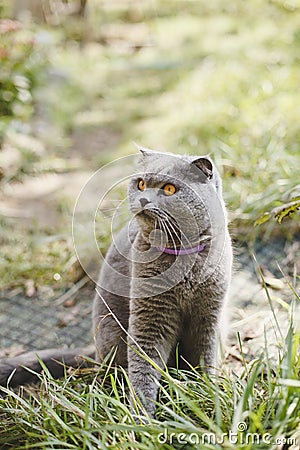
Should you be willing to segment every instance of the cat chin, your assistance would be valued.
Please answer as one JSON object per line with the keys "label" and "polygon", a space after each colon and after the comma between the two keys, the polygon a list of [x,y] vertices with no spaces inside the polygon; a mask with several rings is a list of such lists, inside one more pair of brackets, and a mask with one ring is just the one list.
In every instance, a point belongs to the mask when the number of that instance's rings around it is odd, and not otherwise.
{"label": "cat chin", "polygon": [[136,216],[141,226],[142,227],[144,223],[147,227],[147,229],[150,225],[152,230],[153,229],[155,228],[155,222],[157,221],[157,217],[156,216],[152,211],[148,210],[144,210],[140,212],[136,215]]}
{"label": "cat chin", "polygon": [[136,215],[136,218],[139,224],[139,228],[143,235],[146,239],[148,242],[150,234],[155,230],[155,220],[154,216],[151,216],[143,212],[141,212]]}

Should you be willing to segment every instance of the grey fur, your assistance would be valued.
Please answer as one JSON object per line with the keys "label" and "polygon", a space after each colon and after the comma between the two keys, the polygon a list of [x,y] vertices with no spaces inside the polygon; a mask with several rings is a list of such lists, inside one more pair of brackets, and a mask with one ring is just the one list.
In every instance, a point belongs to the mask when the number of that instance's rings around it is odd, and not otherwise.
{"label": "grey fur", "polygon": [[[175,351],[178,344],[180,367],[197,366],[201,361],[207,370],[212,370],[216,362],[216,339],[220,326],[231,276],[232,253],[225,207],[222,198],[221,178],[208,157],[200,158],[153,152],[143,149],[138,175],[132,178],[129,188],[130,209],[135,216],[134,220],[122,230],[116,241],[111,246],[100,275],[98,293],[95,298],[93,316],[97,356],[99,361],[116,347],[115,363],[128,367],[129,378],[136,393],[149,413],[154,415],[160,372],[140,352],[144,352],[160,368],[175,364]],[[159,224],[162,232],[169,230],[166,246],[175,248],[183,240],[186,248],[202,242],[207,243],[203,253],[176,256],[158,252],[152,245],[154,228],[159,229]],[[177,192],[172,196],[163,196],[161,187],[168,182],[177,186]],[[138,191],[138,178],[143,178],[149,187],[146,191]],[[176,218],[170,226],[166,214]],[[175,227],[175,222],[180,223],[180,230]],[[181,229],[185,236],[179,236]]]}
{"label": "grey fur", "polygon": [[[50,349],[28,352],[16,357],[8,358],[3,358],[0,363],[0,386],[6,386],[8,382],[10,387],[14,387],[38,381],[38,377],[32,372],[33,370],[37,374],[41,372],[41,366],[39,360],[42,360],[52,375],[57,378],[63,377],[65,373],[66,367],[70,366],[74,367],[83,365],[87,365],[85,357],[93,358],[95,353],[94,346],[89,347],[73,349]],[[25,367],[30,369],[31,371],[26,370]]]}
{"label": "grey fur", "polygon": [[[133,218],[120,233],[109,249],[101,270],[93,310],[93,325],[96,350],[96,358],[99,362],[109,354],[114,354],[115,363],[128,368],[129,377],[135,392],[149,414],[154,416],[160,372],[166,365],[176,365],[175,354],[178,347],[180,367],[198,366],[201,362],[205,370],[213,370],[216,363],[216,337],[221,331],[231,274],[232,257],[231,242],[227,226],[227,217],[222,195],[221,179],[212,161],[208,157],[182,156],[166,153],[153,152],[142,148],[137,175],[130,180],[128,196]],[[0,363],[0,384],[5,384],[12,369],[21,364],[32,367],[34,358],[17,357]],[[172,255],[160,252],[157,247],[193,248],[201,242],[207,244],[203,252],[186,255]],[[171,196],[164,195],[162,188],[166,183],[173,183],[178,190]],[[68,364],[75,364],[77,351],[68,352]],[[16,385],[24,382],[22,375],[25,371],[18,367]],[[138,182],[141,177],[146,181],[147,189],[143,191],[138,189]],[[46,363],[56,358],[48,352],[44,359]],[[57,367],[52,370],[56,377]]]}

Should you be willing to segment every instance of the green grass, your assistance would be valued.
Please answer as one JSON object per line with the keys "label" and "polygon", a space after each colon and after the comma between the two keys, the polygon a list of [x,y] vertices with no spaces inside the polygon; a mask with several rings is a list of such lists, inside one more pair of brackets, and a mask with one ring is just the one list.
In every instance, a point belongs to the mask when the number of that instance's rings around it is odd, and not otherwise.
{"label": "green grass", "polygon": [[[298,2],[254,0],[247,2],[234,1],[227,4],[220,0],[206,1],[183,1],[157,0],[150,2],[113,2],[89,0],[89,12],[84,23],[78,23],[74,34],[74,21],[63,20],[60,26],[32,26],[31,33],[45,33],[47,43],[41,47],[48,58],[44,61],[47,72],[41,74],[39,87],[32,93],[39,117],[41,111],[46,124],[41,132],[31,129],[46,149],[42,156],[23,153],[15,177],[21,182],[45,172],[55,172],[58,164],[60,170],[72,173],[72,164],[78,168],[95,171],[105,162],[135,151],[132,141],[136,141],[147,147],[183,153],[203,154],[210,153],[215,160],[223,178],[225,200],[228,206],[233,236],[248,242],[263,234],[268,237],[281,233],[290,238],[297,228],[298,213],[293,220],[285,219],[282,226],[275,225],[275,220],[254,229],[255,220],[264,212],[299,197],[299,114],[300,96],[298,86],[300,67],[298,54],[300,9]],[[13,265],[14,280],[9,280],[5,272],[5,263],[0,269],[3,289],[23,279],[18,257]],[[70,229],[71,216],[65,210],[72,211],[74,204],[69,204],[60,211],[61,218],[54,233],[58,235]],[[78,144],[76,159],[69,151],[73,132],[87,137]],[[32,229],[30,223],[24,229],[17,245],[30,245]],[[100,129],[104,134],[104,139],[89,155],[89,148]],[[8,257],[16,241],[13,234],[6,236]],[[36,281],[42,285],[51,278],[51,273],[43,271]],[[13,229],[12,221],[6,222],[4,217],[2,230]],[[51,264],[65,269],[52,257]],[[106,246],[109,240],[107,235],[104,240]],[[37,44],[37,57],[41,50]]]}
{"label": "green grass", "polygon": [[29,449],[92,449],[101,448],[156,449],[189,448],[212,449],[258,449],[283,448],[299,448],[300,438],[300,355],[299,350],[300,334],[293,320],[293,311],[300,298],[294,292],[294,300],[290,303],[288,314],[290,318],[288,326],[277,329],[279,339],[277,356],[269,358],[268,343],[257,358],[249,362],[244,359],[242,345],[239,350],[243,361],[238,373],[225,363],[215,376],[208,377],[194,369],[190,371],[169,370],[162,375],[156,418],[143,423],[130,408],[128,394],[132,388],[125,371],[105,362],[94,372],[89,369],[76,370],[59,381],[53,380],[45,367],[44,374],[40,375],[40,388],[25,390],[25,394],[18,394],[6,388],[0,388],[7,397],[0,400],[0,448]]}
{"label": "green grass", "polygon": [[[24,230],[19,226],[12,225],[10,220],[0,220],[0,237],[2,245],[1,266],[3,273],[0,285],[0,289],[8,286],[12,289],[24,284],[29,279],[34,280],[36,287],[41,287],[40,281],[43,280],[43,285],[51,285],[55,290],[59,290],[69,283],[73,281],[72,264],[70,264],[74,258],[74,254],[72,250],[72,242],[70,237],[67,233],[58,235],[45,234],[47,232],[40,233],[38,227],[28,236],[24,239]],[[61,275],[61,281],[58,282],[54,280],[54,275],[58,273]]]}
{"label": "green grass", "polygon": [[[254,217],[294,189],[299,192],[296,169],[299,164],[298,125],[296,119],[299,102],[297,84],[299,76],[299,61],[297,57],[299,9],[298,5],[290,6],[283,2],[252,1],[245,4],[236,1],[230,7],[219,1],[208,2],[153,2],[151,6],[142,5],[135,18],[123,7],[109,8],[107,2],[95,8],[95,16],[90,19],[94,27],[103,21],[101,37],[107,45],[87,44],[82,59],[82,51],[68,45],[56,56],[55,62],[60,66],[63,61],[72,73],[74,88],[83,102],[73,122],[84,127],[90,123],[100,126],[112,124],[120,130],[122,139],[116,153],[132,151],[132,140],[137,140],[149,147],[178,152],[211,153],[224,175],[225,195],[235,219],[242,220],[250,225]],[[69,99],[72,105],[72,87],[68,86],[65,105],[59,104],[59,115],[66,109],[69,120]],[[130,44],[141,43],[139,51],[130,50]],[[119,47],[113,44],[119,41]]]}
{"label": "green grass", "polygon": [[265,342],[256,358],[250,361],[244,356],[243,345],[238,335],[237,340],[240,344],[240,363],[238,367],[224,361],[214,376],[199,373],[196,368],[186,372],[171,368],[162,375],[155,419],[149,418],[145,412],[146,422],[129,407],[129,393],[132,389],[125,371],[113,365],[109,359],[94,369],[77,369],[66,375],[63,380],[54,380],[44,366],[44,373],[40,375],[40,387],[26,389],[18,393],[6,388],[0,388],[6,397],[0,400],[0,448],[33,449],[84,449],[107,448],[150,449],[195,448],[256,449],[285,448],[298,449],[300,441],[300,355],[299,351],[300,335],[296,319],[300,298],[290,284],[293,300],[285,305],[286,315],[285,325],[279,325],[272,299],[266,287],[270,307],[275,319],[274,326],[278,337],[276,355],[269,356],[269,343],[265,333]]}
{"label": "green grass", "polygon": [[[154,0],[150,2],[118,2],[90,0],[90,13],[85,24],[77,28],[74,41],[74,24],[45,28],[51,37],[48,49],[48,62],[54,73],[33,96],[35,104],[42,104],[48,127],[35,137],[43,142],[46,150],[41,157],[24,152],[13,179],[3,179],[8,183],[21,182],[45,172],[55,172],[57,164],[71,174],[72,156],[69,152],[72,133],[85,133],[92,141],[94,132],[100,129],[107,133],[107,141],[88,158],[84,151],[90,146],[88,139],[79,150],[79,159],[74,166],[92,170],[115,158],[134,151],[133,140],[147,147],[181,153],[212,154],[224,179],[224,192],[235,236],[248,241],[267,231],[268,236],[283,232],[290,237],[300,217],[287,222],[285,229],[271,222],[253,230],[254,222],[261,213],[299,196],[299,117],[300,93],[299,32],[300,6],[297,0],[252,0],[247,2]],[[67,375],[66,380],[56,381],[44,374],[41,389],[22,396],[7,390],[7,397],[0,400],[0,448],[68,449],[121,448],[137,449],[208,448],[276,449],[275,439],[296,439],[300,440],[299,333],[292,322],[279,340],[277,360],[268,356],[268,346],[251,362],[246,361],[240,348],[243,366],[239,372],[226,363],[216,378],[211,379],[195,371],[188,373],[171,371],[162,377],[157,417],[146,425],[136,424],[129,408],[128,396],[129,384],[125,373],[118,369],[100,367],[98,377],[93,373]],[[74,278],[70,270],[74,256],[70,233],[72,205],[63,197],[57,203],[60,219],[55,230],[15,219],[2,218],[0,224],[1,260],[0,274],[1,287],[6,289],[21,285],[29,278],[34,280],[37,286],[54,283],[53,274],[61,273],[60,290]],[[108,247],[111,232],[99,226],[102,251]],[[213,433],[217,441],[224,436],[224,443],[201,444],[204,433]],[[238,432],[238,445],[229,440],[230,432],[235,432],[244,422],[247,428]],[[246,433],[259,433],[260,442],[255,441],[256,437]],[[289,308],[290,321],[293,316],[292,304]],[[45,29],[37,26],[34,31]]]}

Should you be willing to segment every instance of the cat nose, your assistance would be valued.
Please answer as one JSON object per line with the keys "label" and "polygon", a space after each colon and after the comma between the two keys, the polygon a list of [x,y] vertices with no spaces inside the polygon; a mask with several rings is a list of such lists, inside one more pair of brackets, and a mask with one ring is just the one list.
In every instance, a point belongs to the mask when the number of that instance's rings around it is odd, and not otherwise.
{"label": "cat nose", "polygon": [[145,207],[146,204],[151,203],[148,199],[144,198],[141,198],[140,201],[141,206],[144,207]]}

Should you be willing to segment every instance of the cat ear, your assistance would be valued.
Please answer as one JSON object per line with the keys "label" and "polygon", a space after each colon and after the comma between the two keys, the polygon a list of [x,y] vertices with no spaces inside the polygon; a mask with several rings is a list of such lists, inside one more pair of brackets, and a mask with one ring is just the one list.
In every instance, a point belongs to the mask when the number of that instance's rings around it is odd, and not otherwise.
{"label": "cat ear", "polygon": [[141,152],[143,156],[148,156],[154,154],[152,153],[156,153],[152,150],[141,146],[135,142],[133,142],[136,148]]}
{"label": "cat ear", "polygon": [[199,158],[195,159],[197,160],[192,161],[192,164],[199,169],[200,169],[203,174],[209,179],[211,179],[213,175],[213,165],[211,161],[206,157],[203,157]]}

